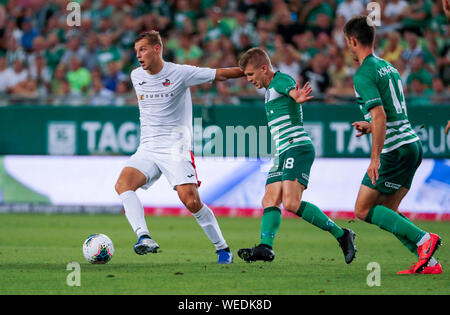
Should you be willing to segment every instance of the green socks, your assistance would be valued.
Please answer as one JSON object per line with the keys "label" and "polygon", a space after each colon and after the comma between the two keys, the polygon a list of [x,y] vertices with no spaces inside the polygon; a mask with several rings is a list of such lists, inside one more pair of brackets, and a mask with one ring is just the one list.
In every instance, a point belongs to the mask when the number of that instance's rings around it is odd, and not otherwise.
{"label": "green socks", "polygon": [[[406,248],[411,252],[418,257],[417,248],[417,247],[416,243],[413,242],[402,236],[396,235],[395,235]],[[408,221],[412,223],[409,219],[409,218],[402,214],[403,213],[398,213],[401,217]]]}
{"label": "green socks", "polygon": [[281,223],[281,210],[277,207],[269,207],[264,209],[264,212],[262,217],[261,230],[261,240],[260,244],[264,244],[273,247],[274,238],[276,234]]}
{"label": "green socks", "polygon": [[414,225],[413,223],[403,216],[392,210],[386,207],[380,205],[376,205],[370,209],[365,221],[376,225],[382,229],[383,229],[394,234],[409,250],[413,251],[413,245],[415,250],[415,245],[426,233]]}
{"label": "green socks", "polygon": [[297,216],[302,217],[306,221],[316,226],[323,230],[328,231],[337,239],[344,235],[344,231],[337,225],[315,205],[308,202],[302,201],[299,208],[297,212]]}

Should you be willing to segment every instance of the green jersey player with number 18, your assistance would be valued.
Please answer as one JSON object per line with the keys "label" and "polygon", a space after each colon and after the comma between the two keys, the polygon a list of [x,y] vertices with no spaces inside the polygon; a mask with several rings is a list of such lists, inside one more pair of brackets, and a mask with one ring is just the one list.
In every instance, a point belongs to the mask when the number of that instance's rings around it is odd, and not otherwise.
{"label": "green jersey player with number 18", "polygon": [[259,48],[251,48],[240,58],[239,65],[249,81],[259,88],[266,87],[265,106],[267,119],[271,134],[277,150],[273,166],[268,175],[265,194],[262,203],[264,209],[261,226],[261,240],[258,246],[251,248],[243,248],[238,251],[238,256],[248,263],[259,260],[271,262],[274,258],[273,245],[274,239],[281,222],[281,212],[280,207],[282,202],[285,209],[301,217],[306,221],[332,234],[338,241],[344,253],[345,260],[348,265],[354,258],[356,250],[354,243],[355,233],[348,229],[342,229],[331,220],[314,204],[301,200],[303,191],[307,188],[309,179],[310,170],[315,157],[315,151],[311,140],[303,127],[302,109],[300,104],[312,98],[309,83],[300,89],[297,83],[287,74],[273,71],[270,60],[265,51]]}
{"label": "green jersey player with number 18", "polygon": [[398,72],[391,64],[384,60],[375,56],[373,46],[375,35],[375,27],[369,25],[370,21],[365,15],[353,18],[346,23],[344,30],[347,45],[359,67],[354,76],[354,85],[357,101],[366,120],[353,123],[360,136],[371,133],[372,139],[371,161],[361,185],[355,207],[355,214],[358,218],[392,233],[412,252],[418,256],[419,260],[409,269],[398,274],[424,273],[442,273],[442,267],[432,256],[442,242],[438,235],[426,232],[417,227],[405,216],[398,211],[398,206],[409,190],[415,173],[422,160],[422,147],[419,139],[408,120],[405,99],[402,88],[402,81]]}

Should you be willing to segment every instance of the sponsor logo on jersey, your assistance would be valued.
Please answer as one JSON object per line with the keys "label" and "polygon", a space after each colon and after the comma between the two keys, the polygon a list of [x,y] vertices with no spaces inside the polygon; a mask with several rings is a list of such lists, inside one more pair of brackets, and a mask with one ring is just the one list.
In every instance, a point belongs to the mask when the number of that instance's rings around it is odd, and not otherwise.
{"label": "sponsor logo on jersey", "polygon": [[164,79],[166,80],[162,83],[164,87],[165,86],[166,87],[171,85],[172,84],[169,79]]}
{"label": "sponsor logo on jersey", "polygon": [[173,91],[172,93],[160,93],[144,94],[140,94],[139,96],[139,100],[156,99],[166,98],[169,97],[174,96],[174,95]]}
{"label": "sponsor logo on jersey", "polygon": [[386,180],[385,185],[388,188],[392,188],[397,190],[398,189],[402,186],[399,184],[388,182]]}

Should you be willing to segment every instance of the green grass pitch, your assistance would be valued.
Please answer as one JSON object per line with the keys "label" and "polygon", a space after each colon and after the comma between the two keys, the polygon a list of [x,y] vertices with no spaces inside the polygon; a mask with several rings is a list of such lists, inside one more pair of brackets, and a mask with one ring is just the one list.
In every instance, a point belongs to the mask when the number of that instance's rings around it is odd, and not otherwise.
{"label": "green grass pitch", "polygon": [[[346,265],[337,242],[329,233],[322,231],[300,219],[283,218],[274,246],[276,257],[272,263],[259,262],[248,264],[239,259],[236,253],[239,248],[252,246],[258,243],[259,237],[260,218],[218,218],[223,233],[235,256],[235,262],[230,265],[217,265],[215,250],[193,217],[146,217],[153,238],[160,244],[160,253],[137,256],[132,249],[136,239],[124,215],[24,214],[0,214],[0,294],[147,294],[170,295],[284,295],[309,294],[313,295],[342,294],[450,294],[450,252],[446,243],[450,238],[450,222],[415,222],[422,229],[437,233],[443,238],[443,244],[435,256],[443,266],[444,272],[440,275],[396,275],[397,271],[407,269],[416,259],[394,236],[372,225],[359,221],[337,220],[339,225],[353,229],[356,233],[357,256],[351,265]],[[104,233],[114,241],[115,255],[107,265],[90,265],[82,256],[82,243],[91,233]],[[69,262],[80,263],[80,286],[68,286],[67,277],[74,270],[65,270]],[[380,266],[380,286],[368,286],[367,278],[374,279],[367,267],[372,261]]]}

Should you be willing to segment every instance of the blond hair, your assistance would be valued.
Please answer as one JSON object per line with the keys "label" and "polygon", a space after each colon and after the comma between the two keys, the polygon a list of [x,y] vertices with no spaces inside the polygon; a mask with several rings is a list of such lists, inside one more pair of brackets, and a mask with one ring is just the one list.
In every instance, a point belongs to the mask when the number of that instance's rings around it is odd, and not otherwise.
{"label": "blond hair", "polygon": [[265,50],[259,47],[255,47],[248,50],[240,57],[239,62],[239,66],[242,71],[244,71],[248,64],[252,64],[254,67],[258,68],[262,66],[262,65],[266,65],[272,68],[271,62],[269,57]]}

